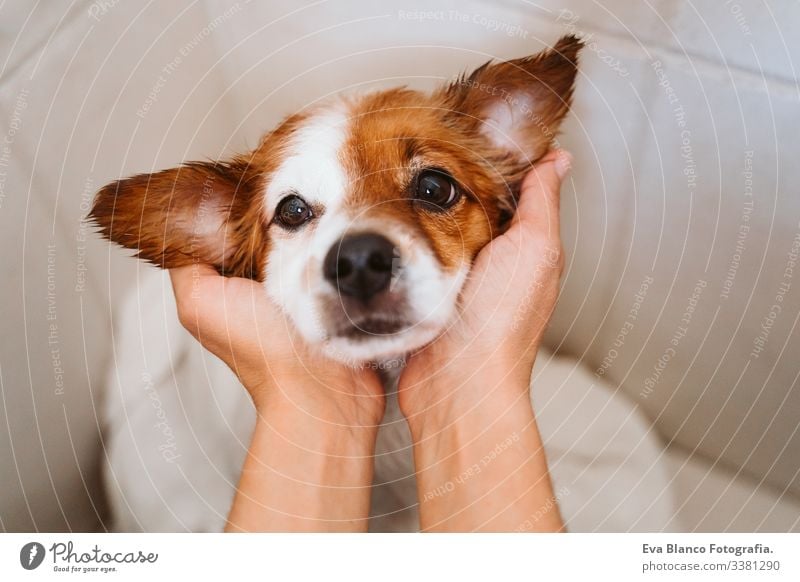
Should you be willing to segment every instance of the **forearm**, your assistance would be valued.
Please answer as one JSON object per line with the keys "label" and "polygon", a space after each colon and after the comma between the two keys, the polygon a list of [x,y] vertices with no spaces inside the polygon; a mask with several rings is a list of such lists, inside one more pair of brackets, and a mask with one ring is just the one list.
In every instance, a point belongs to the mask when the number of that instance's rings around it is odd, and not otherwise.
{"label": "forearm", "polygon": [[423,531],[515,531],[524,526],[527,531],[561,531],[563,526],[555,499],[541,439],[527,393],[527,385],[505,393],[521,394],[506,399],[489,397],[486,402],[454,414],[445,413],[430,423],[421,418],[411,422],[420,506],[420,526]]}
{"label": "forearm", "polygon": [[374,452],[375,428],[342,427],[316,421],[299,411],[285,412],[260,413],[226,527],[226,531],[365,531],[369,514],[370,492],[373,471],[372,456]]}

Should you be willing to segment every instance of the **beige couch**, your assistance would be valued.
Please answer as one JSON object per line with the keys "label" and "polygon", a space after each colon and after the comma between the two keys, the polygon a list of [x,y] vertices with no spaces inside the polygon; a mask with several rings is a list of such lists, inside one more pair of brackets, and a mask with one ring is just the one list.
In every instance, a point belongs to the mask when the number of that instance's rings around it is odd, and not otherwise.
{"label": "beige couch", "polygon": [[104,394],[104,379],[114,363],[114,310],[136,285],[142,266],[98,240],[80,220],[94,191],[111,178],[246,148],[283,115],[331,93],[404,83],[423,88],[481,61],[532,53],[567,31],[586,39],[574,111],[559,140],[576,155],[576,171],[563,192],[564,239],[570,254],[563,294],[549,337],[550,344],[623,392],[653,423],[671,471],[669,492],[678,508],[674,522],[689,530],[800,530],[800,356],[800,258],[800,165],[797,160],[800,48],[798,3],[782,0],[756,6],[742,2],[536,2],[516,0],[457,2],[257,2],[139,3],[101,0],[33,6],[23,1],[6,2],[0,10],[0,243],[5,277],[0,304],[3,338],[0,348],[0,530],[91,530],[103,527],[106,512],[98,474],[104,451],[97,410]]}

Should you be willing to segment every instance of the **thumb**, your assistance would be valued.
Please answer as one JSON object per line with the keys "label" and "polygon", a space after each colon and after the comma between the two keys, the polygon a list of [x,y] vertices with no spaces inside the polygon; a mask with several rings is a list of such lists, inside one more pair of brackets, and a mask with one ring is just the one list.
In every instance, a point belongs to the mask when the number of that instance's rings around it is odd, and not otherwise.
{"label": "thumb", "polygon": [[522,227],[526,231],[541,233],[551,238],[557,238],[559,234],[560,189],[562,181],[567,175],[571,167],[572,157],[566,150],[557,149],[551,151],[538,161],[524,179],[521,187],[518,208],[511,225],[512,229]]}
{"label": "thumb", "polygon": [[221,277],[217,271],[212,267],[207,264],[196,264],[170,269],[169,273],[176,299],[188,299],[192,291],[199,283],[200,277]]}

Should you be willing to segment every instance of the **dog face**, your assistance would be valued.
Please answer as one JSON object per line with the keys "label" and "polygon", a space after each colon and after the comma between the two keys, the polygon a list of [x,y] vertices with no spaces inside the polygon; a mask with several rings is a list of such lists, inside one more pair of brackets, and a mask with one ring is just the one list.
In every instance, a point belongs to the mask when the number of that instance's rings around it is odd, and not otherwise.
{"label": "dog face", "polygon": [[99,191],[90,215],[108,239],[138,251],[138,256],[167,269],[200,262],[213,265],[223,275],[247,277],[264,282],[267,294],[288,313],[304,340],[338,361],[357,363],[403,354],[423,346],[441,333],[456,312],[458,297],[474,257],[492,238],[502,232],[512,216],[522,178],[533,162],[545,154],[570,104],[580,41],[565,36],[552,49],[528,58],[486,65],[429,95],[402,88],[334,101],[287,118],[250,153],[217,163],[190,163],[174,169],[114,182]]}

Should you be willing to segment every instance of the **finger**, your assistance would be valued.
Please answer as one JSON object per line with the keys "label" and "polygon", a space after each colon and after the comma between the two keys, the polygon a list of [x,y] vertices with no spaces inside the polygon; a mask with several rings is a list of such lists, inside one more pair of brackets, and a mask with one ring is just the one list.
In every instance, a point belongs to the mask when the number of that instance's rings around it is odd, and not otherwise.
{"label": "finger", "polygon": [[169,272],[173,288],[176,298],[185,297],[190,294],[199,277],[207,277],[220,276],[214,268],[208,265],[198,263],[196,264],[170,269]]}
{"label": "finger", "polygon": [[564,150],[553,150],[540,160],[527,175],[522,183],[518,208],[511,227],[521,227],[527,231],[542,234],[554,240],[559,237],[559,228],[560,190],[562,181],[569,171],[572,159],[571,155]]}

